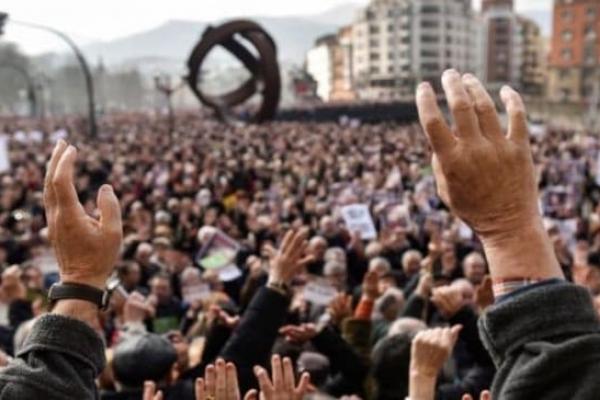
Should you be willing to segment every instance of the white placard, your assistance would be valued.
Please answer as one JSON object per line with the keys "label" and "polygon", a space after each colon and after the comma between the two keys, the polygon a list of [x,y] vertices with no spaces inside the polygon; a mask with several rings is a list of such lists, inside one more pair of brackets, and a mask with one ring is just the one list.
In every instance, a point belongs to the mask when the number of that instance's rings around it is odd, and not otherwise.
{"label": "white placard", "polygon": [[333,299],[338,293],[338,292],[335,288],[324,281],[316,281],[308,283],[305,287],[303,294],[305,300],[313,304],[326,306],[330,304]]}
{"label": "white placard", "polygon": [[205,300],[211,296],[211,291],[210,286],[206,283],[201,282],[196,284],[191,285],[182,287],[182,295],[185,302],[191,304],[198,300]]}
{"label": "white placard", "polygon": [[361,239],[366,240],[371,240],[377,238],[377,232],[371,215],[368,206],[363,204],[353,204],[355,205],[344,206],[341,210],[342,216],[349,231],[352,232],[360,231]]}
{"label": "white placard", "polygon": [[235,264],[231,264],[218,270],[218,274],[219,278],[222,282],[229,282],[237,279],[242,276],[242,272]]}
{"label": "white placard", "polygon": [[9,172],[11,168],[9,154],[8,141],[8,137],[4,135],[0,135],[0,173]]}

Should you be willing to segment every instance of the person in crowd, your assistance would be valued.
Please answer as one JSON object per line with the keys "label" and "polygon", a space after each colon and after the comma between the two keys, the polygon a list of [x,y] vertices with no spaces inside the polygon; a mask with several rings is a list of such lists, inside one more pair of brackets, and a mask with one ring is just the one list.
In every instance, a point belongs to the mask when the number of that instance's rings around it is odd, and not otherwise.
{"label": "person in crowd", "polygon": [[[327,123],[275,122],[258,126],[230,126],[183,113],[172,136],[163,120],[142,115],[112,113],[102,118],[99,138],[86,137],[70,117],[56,122],[78,148],[54,140],[55,132],[30,120],[0,122],[10,139],[11,173],[0,173],[0,347],[12,360],[0,373],[0,399],[90,399],[101,398],[148,399],[232,399],[257,397],[300,399],[310,390],[317,396],[426,400],[476,398],[492,399],[593,399],[600,389],[594,378],[600,352],[598,314],[597,253],[600,249],[598,192],[600,143],[594,135],[550,127],[545,134],[529,138],[523,102],[515,91],[506,87],[499,93],[508,114],[508,128],[503,131],[492,100],[477,78],[450,70],[441,79],[454,125],[451,129],[444,119],[431,84],[420,84],[416,95],[421,125],[386,123],[350,126]],[[113,290],[108,311],[100,310],[99,301],[60,297],[51,285],[59,278],[61,287],[75,285],[89,293],[102,293],[116,266],[121,288]],[[376,232],[354,224],[344,218],[343,207],[355,204],[365,205]],[[41,134],[41,141],[22,140],[32,128]],[[315,380],[311,386],[302,371],[314,372]],[[39,303],[49,293],[48,310]]]}

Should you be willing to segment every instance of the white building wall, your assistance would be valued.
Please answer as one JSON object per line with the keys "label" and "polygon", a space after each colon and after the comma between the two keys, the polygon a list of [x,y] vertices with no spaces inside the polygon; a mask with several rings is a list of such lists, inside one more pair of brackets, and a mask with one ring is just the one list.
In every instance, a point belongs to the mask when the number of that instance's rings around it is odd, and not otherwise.
{"label": "white building wall", "polygon": [[332,89],[333,79],[333,63],[331,51],[327,45],[322,44],[308,51],[307,58],[307,64],[306,68],[308,73],[314,78],[317,83],[317,95],[324,101],[329,101]]}

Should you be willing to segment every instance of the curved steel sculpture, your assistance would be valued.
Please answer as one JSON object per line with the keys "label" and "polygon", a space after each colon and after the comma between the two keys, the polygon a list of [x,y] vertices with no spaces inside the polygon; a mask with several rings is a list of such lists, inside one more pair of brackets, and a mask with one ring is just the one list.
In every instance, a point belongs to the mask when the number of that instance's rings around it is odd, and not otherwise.
{"label": "curved steel sculpture", "polygon": [[[233,115],[233,107],[243,104],[256,94],[260,94],[262,99],[257,111],[250,117],[250,121],[259,123],[273,119],[276,114],[281,95],[281,78],[277,55],[276,44],[270,35],[257,23],[247,20],[237,20],[225,23],[217,27],[208,27],[204,32],[201,39],[192,52],[187,63],[189,71],[187,79],[191,89],[201,102],[214,110],[221,119],[240,118]],[[252,75],[248,80],[237,89],[219,96],[209,96],[200,89],[199,82],[203,64],[210,51],[217,46],[222,46],[238,59]],[[236,38],[238,34],[253,46],[258,54],[258,58]]]}

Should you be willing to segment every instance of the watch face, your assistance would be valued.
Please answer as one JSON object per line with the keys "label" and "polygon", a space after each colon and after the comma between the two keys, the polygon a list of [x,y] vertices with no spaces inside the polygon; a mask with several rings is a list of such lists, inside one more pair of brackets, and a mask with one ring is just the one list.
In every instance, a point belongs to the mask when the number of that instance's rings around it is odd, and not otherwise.
{"label": "watch face", "polygon": [[114,291],[117,287],[121,284],[120,279],[116,278],[112,278],[114,279],[110,279],[107,283],[107,290],[110,292]]}

